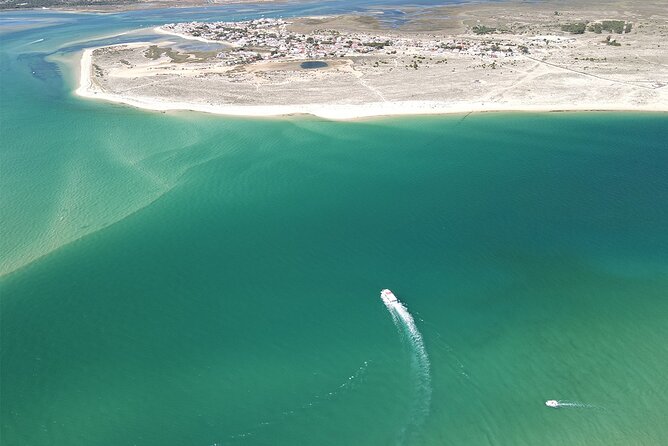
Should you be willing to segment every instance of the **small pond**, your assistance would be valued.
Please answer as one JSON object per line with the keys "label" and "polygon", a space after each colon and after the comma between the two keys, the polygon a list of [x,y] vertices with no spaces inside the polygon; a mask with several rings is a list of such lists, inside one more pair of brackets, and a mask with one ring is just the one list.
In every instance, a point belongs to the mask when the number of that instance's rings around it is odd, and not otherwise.
{"label": "small pond", "polygon": [[321,61],[305,61],[300,64],[301,69],[314,69],[327,67],[329,65],[325,62]]}

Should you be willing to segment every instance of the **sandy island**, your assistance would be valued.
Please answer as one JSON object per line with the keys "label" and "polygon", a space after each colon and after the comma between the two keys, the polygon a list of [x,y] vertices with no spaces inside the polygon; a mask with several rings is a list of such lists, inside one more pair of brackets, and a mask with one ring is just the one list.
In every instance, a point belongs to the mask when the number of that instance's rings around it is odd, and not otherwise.
{"label": "sandy island", "polygon": [[[87,49],[83,51],[78,95],[122,103],[150,110],[189,110],[228,115],[259,116],[310,114],[329,119],[350,119],[375,116],[503,111],[574,111],[589,110],[668,111],[668,52],[660,46],[668,35],[668,14],[659,2],[640,5],[619,1],[618,8],[560,4],[559,12],[554,5],[505,4],[440,7],[397,28],[388,28],[375,16],[349,16],[306,18],[235,23],[166,25],[157,30],[170,40],[154,43],[134,43]],[[206,42],[208,47],[200,51],[192,50],[192,40]],[[307,70],[301,64],[306,61],[325,62]],[[220,43],[220,49],[211,49],[211,43]],[[192,39],[185,48],[183,39]]]}

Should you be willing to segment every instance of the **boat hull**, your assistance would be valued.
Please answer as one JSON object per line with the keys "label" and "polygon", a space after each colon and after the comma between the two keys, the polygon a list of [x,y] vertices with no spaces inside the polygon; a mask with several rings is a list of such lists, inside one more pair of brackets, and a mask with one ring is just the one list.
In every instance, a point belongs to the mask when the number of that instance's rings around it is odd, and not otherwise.
{"label": "boat hull", "polygon": [[381,298],[385,304],[390,304],[398,302],[398,300],[391,290],[387,289],[383,289],[381,292]]}

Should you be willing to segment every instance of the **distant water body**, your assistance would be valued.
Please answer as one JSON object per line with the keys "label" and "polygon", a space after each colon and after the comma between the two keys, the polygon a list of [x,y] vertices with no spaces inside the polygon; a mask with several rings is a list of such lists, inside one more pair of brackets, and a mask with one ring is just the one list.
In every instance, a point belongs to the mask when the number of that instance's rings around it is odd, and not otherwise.
{"label": "distant water body", "polygon": [[300,64],[301,69],[313,69],[324,68],[328,66],[327,62],[321,61],[305,61]]}
{"label": "distant water body", "polygon": [[[33,11],[0,13],[0,94],[0,444],[9,446],[140,445],[506,445],[658,445],[668,438],[668,395],[665,391],[668,329],[668,117],[664,114],[580,113],[407,117],[339,123],[310,118],[251,120],[190,113],[155,113],[72,97],[77,52],[88,45],[151,39],[151,34],[115,34],[166,22],[312,14],[378,7],[375,2],[330,2],[143,11],[99,15]],[[398,336],[378,291],[389,286],[411,312],[407,338]],[[559,410],[544,406],[548,398],[562,402]]]}

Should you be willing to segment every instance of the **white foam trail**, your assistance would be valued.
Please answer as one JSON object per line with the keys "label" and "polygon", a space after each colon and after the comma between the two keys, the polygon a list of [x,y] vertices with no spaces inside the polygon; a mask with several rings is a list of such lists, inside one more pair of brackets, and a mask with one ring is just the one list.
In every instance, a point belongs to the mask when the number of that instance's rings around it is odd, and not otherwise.
{"label": "white foam trail", "polygon": [[594,405],[573,401],[570,401],[558,400],[557,403],[558,403],[558,407],[563,408],[561,407],[568,408],[588,408],[592,409],[597,408],[599,407]]}
{"label": "white foam trail", "polygon": [[444,337],[436,328],[435,324],[432,323],[423,319],[419,313],[416,313],[419,321],[425,324],[431,325],[433,331],[437,338],[438,343],[442,345],[439,346],[444,349],[447,354],[455,363],[455,364],[459,369],[458,373],[468,380],[472,380],[471,379],[470,375],[466,368],[455,352],[453,348],[446,342]]}
{"label": "white foam trail", "polygon": [[406,426],[415,430],[422,424],[429,413],[432,393],[429,358],[425,348],[422,336],[416,325],[412,316],[406,307],[400,301],[392,302],[388,302],[384,301],[385,305],[390,313],[397,328],[405,333],[409,341],[413,353],[412,362],[413,370],[415,375],[417,398],[414,410],[414,416],[409,426]]}

